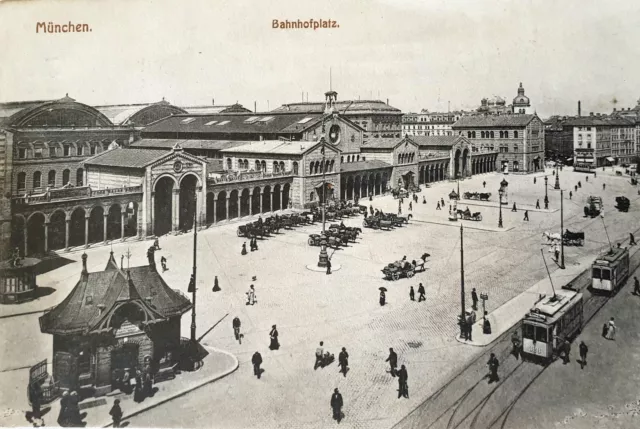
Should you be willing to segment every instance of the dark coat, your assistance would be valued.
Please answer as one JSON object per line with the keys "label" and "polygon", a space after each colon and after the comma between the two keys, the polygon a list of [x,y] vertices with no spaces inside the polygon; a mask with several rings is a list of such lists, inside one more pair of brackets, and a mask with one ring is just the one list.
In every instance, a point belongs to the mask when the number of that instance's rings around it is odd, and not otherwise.
{"label": "dark coat", "polygon": [[425,290],[423,286],[419,286],[418,289],[418,293],[421,294],[425,294]]}
{"label": "dark coat", "polygon": [[581,356],[586,356],[588,352],[588,348],[585,343],[581,343],[579,346],[579,351]]}
{"label": "dark coat", "polygon": [[397,373],[398,378],[399,376],[399,381],[402,382],[406,382],[408,379],[408,373],[406,369],[407,368],[403,369],[401,368]]}
{"label": "dark coat", "polygon": [[348,360],[349,356],[347,352],[346,351],[342,351],[339,355],[339,363],[341,364],[348,365]]}
{"label": "dark coat", "polygon": [[262,357],[260,353],[258,352],[256,352],[252,357],[252,364],[256,365],[260,365],[262,362]]}
{"label": "dark coat", "polygon": [[394,352],[390,352],[389,356],[386,360],[385,362],[390,362],[390,365],[395,367],[396,365],[397,367],[397,354]]}
{"label": "dark coat", "polygon": [[240,319],[237,317],[235,318],[234,318],[232,323],[234,328],[238,327],[238,329],[241,325]]}
{"label": "dark coat", "polygon": [[476,302],[478,301],[478,297],[476,291],[472,291],[471,295],[472,297],[472,301]]}
{"label": "dark coat", "polygon": [[339,392],[337,393],[333,393],[331,398],[331,402],[330,403],[332,408],[341,408],[343,405],[343,400],[342,396]]}
{"label": "dark coat", "polygon": [[113,420],[121,421],[123,414],[121,408],[119,404],[114,404],[109,413],[112,416]]}

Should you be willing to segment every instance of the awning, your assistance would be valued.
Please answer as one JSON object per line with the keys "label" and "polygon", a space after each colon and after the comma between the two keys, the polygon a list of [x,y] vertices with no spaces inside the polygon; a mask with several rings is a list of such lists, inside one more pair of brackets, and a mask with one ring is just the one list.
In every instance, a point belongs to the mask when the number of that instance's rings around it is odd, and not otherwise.
{"label": "awning", "polygon": [[611,157],[607,157],[607,159],[606,157],[607,161],[611,162],[615,162],[615,159]]}

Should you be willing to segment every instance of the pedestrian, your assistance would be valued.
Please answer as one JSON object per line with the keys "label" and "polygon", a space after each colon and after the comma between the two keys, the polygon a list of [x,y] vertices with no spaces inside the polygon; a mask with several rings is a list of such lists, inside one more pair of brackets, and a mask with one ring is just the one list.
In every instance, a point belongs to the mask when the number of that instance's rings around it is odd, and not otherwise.
{"label": "pedestrian", "polygon": [[499,362],[494,353],[491,353],[490,358],[488,362],[489,370],[489,383],[491,383],[495,381],[499,381],[499,378],[497,373],[499,365]]}
{"label": "pedestrian", "polygon": [[369,208],[371,215],[372,217],[374,214],[374,210],[371,204]]}
{"label": "pedestrian", "polygon": [[533,178],[533,183],[536,184],[536,177]]}
{"label": "pedestrian", "polygon": [[349,355],[347,352],[345,347],[342,347],[342,351],[340,352],[338,362],[339,360],[340,371],[338,372],[344,373],[343,374],[345,378],[348,371],[348,361]]}
{"label": "pedestrian", "polygon": [[634,276],[634,289],[633,294],[638,295],[640,295],[640,282],[636,276]]}
{"label": "pedestrian", "polygon": [[570,351],[571,347],[569,341],[565,339],[563,345],[563,350],[562,354],[563,362],[565,365],[570,362]]}
{"label": "pedestrian", "polygon": [[384,306],[386,303],[386,298],[385,291],[381,289],[380,292],[379,302],[381,306]]}
{"label": "pedestrian", "polygon": [[581,183],[579,180],[578,184],[578,188],[581,188]]}
{"label": "pedestrian", "polygon": [[576,184],[574,188],[575,190],[576,193],[578,189],[578,187]]}
{"label": "pedestrian", "polygon": [[217,292],[222,290],[221,289],[219,286],[219,282],[217,276],[214,276],[214,285],[212,289],[213,292]]}
{"label": "pedestrian", "polygon": [[572,198],[572,194],[573,194],[571,190],[569,193],[570,201]]}
{"label": "pedestrian", "polygon": [[442,197],[441,199],[441,207],[444,207],[445,205],[444,199]]}
{"label": "pedestrian", "polygon": [[143,372],[143,385],[144,395],[145,397],[149,397],[153,396],[153,379],[152,377],[150,365],[146,365]]}
{"label": "pedestrian", "polygon": [[604,182],[603,184],[602,187],[603,185],[603,190],[607,189],[606,188],[606,184]]}
{"label": "pedestrian", "polygon": [[545,196],[544,201],[545,210],[548,210],[549,202],[548,196]]}
{"label": "pedestrian", "polygon": [[372,195],[374,194],[370,193],[369,194],[369,201],[372,201]]}
{"label": "pedestrian", "polygon": [[41,410],[40,410],[42,399],[42,390],[40,384],[37,380],[30,383],[28,387],[28,397],[31,403],[32,409],[32,419],[40,419],[41,415]]}
{"label": "pedestrian", "polygon": [[79,404],[79,399],[76,391],[72,391],[69,396],[69,401],[67,406],[68,414],[68,423],[72,426],[77,426],[81,425],[81,421],[82,419],[80,415]]}
{"label": "pedestrian", "polygon": [[559,260],[560,254],[560,250],[558,245],[556,244],[554,247],[554,254],[556,262],[560,261]]}
{"label": "pedestrian", "polygon": [[629,233],[630,239],[629,237],[629,242],[630,246],[632,245],[636,245],[636,243],[635,238],[633,233]]}
{"label": "pedestrian", "polygon": [[529,219],[528,210],[525,210],[524,217],[523,221],[524,220],[525,221],[529,221]]}
{"label": "pedestrian", "polygon": [[398,215],[401,215],[402,213],[402,208],[401,204],[399,204],[398,209]]}
{"label": "pedestrian", "polygon": [[486,188],[486,181],[483,181],[483,188]]}
{"label": "pedestrian", "polygon": [[588,347],[582,340],[579,346],[580,361],[581,369],[585,368],[584,367],[587,363],[587,359]]}
{"label": "pedestrian", "polygon": [[161,250],[160,246],[159,245],[159,239],[157,238],[155,238],[153,247],[154,247],[155,250]]}
{"label": "pedestrian", "polygon": [[408,383],[407,385],[408,378],[408,374],[405,365],[402,365],[400,370],[398,372],[398,381],[399,385],[398,394],[398,398],[403,397],[408,398]]}
{"label": "pedestrian", "polygon": [[412,202],[409,202],[408,209],[410,211],[412,211]]}
{"label": "pedestrian", "polygon": [[538,198],[536,202],[536,207],[534,208],[539,209],[540,209],[540,203]]}
{"label": "pedestrian", "polygon": [[112,418],[112,427],[115,428],[119,428],[123,414],[120,405],[120,401],[119,399],[115,399],[112,407],[109,413]]}
{"label": "pedestrian", "polygon": [[586,177],[586,181],[588,184],[588,174]]}
{"label": "pedestrian", "polygon": [[331,270],[331,261],[329,257],[327,260],[327,265],[326,274],[329,275],[332,273]]}
{"label": "pedestrian", "polygon": [[423,204],[427,204],[426,198],[427,197],[423,196]]}
{"label": "pedestrian", "polygon": [[410,293],[409,291],[410,300],[415,301],[415,292],[413,286],[410,286]]}
{"label": "pedestrian", "polygon": [[477,311],[478,307],[478,296],[476,290],[476,288],[472,288],[471,296],[472,298],[472,309]]}
{"label": "pedestrian", "polygon": [[253,236],[250,240],[250,251],[253,252],[255,251],[254,243],[254,239]]}
{"label": "pedestrian", "polygon": [[314,370],[315,370],[319,367],[323,367],[324,365],[324,358],[323,341],[320,341],[319,346],[316,350],[315,353],[315,357]]}
{"label": "pedestrian", "polygon": [[516,359],[519,359],[520,350],[521,346],[521,342],[518,334],[517,330],[513,332],[511,340],[512,342],[513,347],[512,349],[512,353]]}
{"label": "pedestrian", "polygon": [[250,287],[249,291],[247,293],[246,292],[248,301],[247,301],[246,305],[253,305],[257,302],[256,295],[253,283]]}
{"label": "pedestrian", "polygon": [[602,337],[606,339],[607,337],[609,325],[605,322],[603,325],[602,332]]}
{"label": "pedestrian", "polygon": [[240,319],[236,316],[233,320],[232,323],[235,339],[241,343],[241,332],[240,334],[241,323]]}
{"label": "pedestrian", "polygon": [[69,400],[69,391],[64,391],[61,398],[60,403],[60,409],[58,417],[57,422],[61,427],[66,427],[68,424],[68,420],[69,412],[68,408]]}
{"label": "pedestrian", "polygon": [[162,268],[163,272],[167,271],[166,261],[167,263],[166,257],[162,256],[160,261],[161,263]]}
{"label": "pedestrian", "polygon": [[333,419],[339,423],[341,421],[342,417],[343,398],[338,389],[339,388],[335,388],[333,394],[331,398],[330,404],[333,411]]}
{"label": "pedestrian", "polygon": [[248,253],[246,249],[246,243],[245,241],[242,245],[241,255],[243,255],[243,256],[247,254]]}
{"label": "pedestrian", "polygon": [[261,376],[262,371],[260,367],[263,361],[261,355],[257,350],[253,355],[251,360],[253,365],[254,371],[254,375],[260,380]]}
{"label": "pedestrian", "polygon": [[440,202],[438,202],[436,208],[436,210],[441,210]]}
{"label": "pedestrian", "polygon": [[513,212],[517,212],[517,209],[516,204],[514,201],[513,206],[511,211]]}
{"label": "pedestrian", "polygon": [[276,326],[277,325],[273,325],[269,335],[270,335],[270,344],[269,348],[272,350],[278,350],[280,346],[278,339],[278,334],[279,336]]}
{"label": "pedestrian", "polygon": [[611,340],[615,340],[616,328],[614,321],[614,317],[611,317],[610,321],[608,323],[608,329],[606,337],[606,339]]}
{"label": "pedestrian", "polygon": [[425,289],[422,283],[419,283],[418,290],[419,295],[418,302],[425,301],[426,301],[425,294]]}
{"label": "pedestrian", "polygon": [[397,355],[394,351],[393,348],[389,348],[389,355],[385,362],[389,362],[390,368],[390,372],[393,378],[394,377],[396,376],[397,360]]}

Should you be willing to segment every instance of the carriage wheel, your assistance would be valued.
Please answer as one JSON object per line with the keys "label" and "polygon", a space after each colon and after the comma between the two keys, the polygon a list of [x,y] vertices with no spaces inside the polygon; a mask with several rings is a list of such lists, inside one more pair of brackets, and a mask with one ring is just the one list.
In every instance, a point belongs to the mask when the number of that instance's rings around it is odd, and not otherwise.
{"label": "carriage wheel", "polygon": [[400,274],[396,272],[392,273],[392,279],[395,281],[399,280],[400,276]]}
{"label": "carriage wheel", "polygon": [[415,272],[413,271],[408,271],[407,274],[407,278],[412,278],[414,276]]}
{"label": "carriage wheel", "polygon": [[478,215],[477,219],[478,221],[482,221],[482,215]]}
{"label": "carriage wheel", "polygon": [[241,230],[239,226],[237,230],[237,235],[238,237],[242,237],[244,235]]}
{"label": "carriage wheel", "polygon": [[308,243],[310,246],[314,246],[315,245],[315,241],[310,237],[309,236]]}

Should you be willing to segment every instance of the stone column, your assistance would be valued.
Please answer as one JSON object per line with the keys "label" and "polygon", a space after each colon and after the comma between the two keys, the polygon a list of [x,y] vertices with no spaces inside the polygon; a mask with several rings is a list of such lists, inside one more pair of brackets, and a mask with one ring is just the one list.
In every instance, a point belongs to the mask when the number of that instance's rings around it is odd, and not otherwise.
{"label": "stone column", "polygon": [[24,254],[26,258],[28,251],[28,224],[26,220],[25,219],[24,236]]}
{"label": "stone column", "polygon": [[45,221],[44,224],[44,252],[47,253],[48,251],[48,235],[49,225],[49,221]]}
{"label": "stone column", "polygon": [[[154,227],[156,213],[155,215],[155,191],[151,191],[151,199],[150,208],[148,212],[149,213],[151,214],[150,231],[149,231],[151,235],[155,235],[155,225]],[[138,210],[140,210],[140,203],[138,206]],[[137,212],[140,213],[140,211]]]}
{"label": "stone column", "polygon": [[103,241],[106,245],[107,239],[107,229],[108,217],[108,213],[103,213]]}
{"label": "stone column", "polygon": [[86,214],[85,215],[85,248],[89,247],[88,246],[89,232],[89,225],[90,215]]}
{"label": "stone column", "polygon": [[65,219],[65,249],[68,250],[69,250],[69,244],[70,228],[70,224],[71,220],[69,219]]}
{"label": "stone column", "polygon": [[253,215],[252,210],[252,200],[253,192],[252,190],[249,194],[249,216]]}
{"label": "stone column", "polygon": [[237,199],[237,206],[238,216],[236,217],[240,218],[241,216],[241,195],[239,191]]}
{"label": "stone column", "polygon": [[230,196],[226,196],[226,220],[228,223],[229,219],[229,210]]}
{"label": "stone column", "polygon": [[263,210],[263,202],[262,198],[263,194],[263,190],[261,188],[260,191],[259,196],[260,194],[259,203],[259,214],[262,214]]}
{"label": "stone column", "polygon": [[273,212],[273,192],[271,189],[269,193],[270,202],[269,209],[270,207],[270,212]]}
{"label": "stone column", "polygon": [[[142,214],[142,203],[138,203],[137,205],[136,220],[136,237],[139,238],[141,237],[143,233],[143,229],[142,227],[143,223]],[[146,231],[144,231],[145,236],[147,235]]]}
{"label": "stone column", "polygon": [[180,202],[179,195],[180,191],[179,189],[173,189],[172,192],[172,231],[177,232],[179,228]]}
{"label": "stone column", "polygon": [[121,240],[124,241],[125,237],[125,226],[126,210],[122,211],[122,206],[121,208]]}
{"label": "stone column", "polygon": [[217,197],[214,193],[213,204],[213,224],[216,224],[217,222]]}

